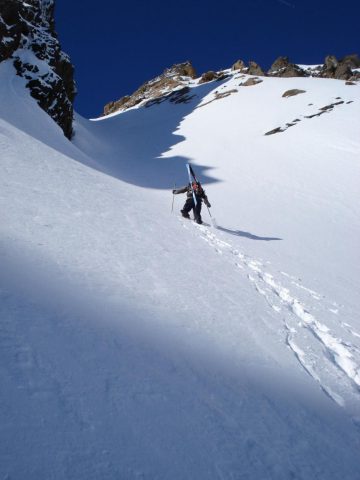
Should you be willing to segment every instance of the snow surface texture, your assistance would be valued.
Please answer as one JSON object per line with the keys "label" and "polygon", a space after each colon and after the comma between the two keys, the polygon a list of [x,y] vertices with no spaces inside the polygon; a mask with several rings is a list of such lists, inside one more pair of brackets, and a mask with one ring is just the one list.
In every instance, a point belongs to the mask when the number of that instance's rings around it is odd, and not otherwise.
{"label": "snow surface texture", "polygon": [[[1,405],[0,478],[9,479],[261,479],[360,479],[360,353],[358,219],[360,96],[360,87],[333,80],[306,78],[264,78],[262,83],[251,87],[238,86],[244,79],[235,74],[223,82],[193,86],[194,96],[189,103],[175,104],[167,101],[148,108],[140,107],[94,122],[77,117],[75,142],[67,142],[58,126],[32,100],[8,61],[0,65],[1,233],[0,305]],[[184,197],[176,195],[174,212],[171,216],[171,188],[186,183],[185,162],[190,161],[204,183],[219,228],[199,226],[178,216]],[[268,136],[264,133],[298,119],[287,131]],[[286,99],[281,95],[290,88],[305,89],[306,93]],[[320,116],[308,117],[325,106],[339,101],[345,101]],[[205,208],[203,218],[210,223]]]}

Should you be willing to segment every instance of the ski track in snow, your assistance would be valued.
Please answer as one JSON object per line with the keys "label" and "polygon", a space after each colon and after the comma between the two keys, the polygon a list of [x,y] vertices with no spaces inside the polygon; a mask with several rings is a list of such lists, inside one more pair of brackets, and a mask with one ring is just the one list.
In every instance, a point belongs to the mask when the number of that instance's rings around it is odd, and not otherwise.
{"label": "ski track in snow", "polygon": [[[305,304],[297,298],[296,290],[304,292],[314,301],[319,302],[318,308],[325,315],[339,316],[339,306],[334,302],[330,304],[323,295],[302,285],[300,280],[282,271],[278,272],[278,279],[264,269],[264,262],[254,259],[241,252],[231,244],[221,239],[208,226],[193,224],[194,228],[199,232],[201,238],[207,243],[219,254],[231,261],[248,280],[252,283],[256,290],[281,319],[284,333],[284,343],[292,352],[305,371],[319,384],[321,389],[334,401],[339,405],[346,408],[354,418],[360,418],[360,347],[351,341],[341,340],[324,322],[320,322]],[[356,341],[360,336],[349,324],[338,319],[338,324],[346,337]],[[186,229],[188,224],[180,219]]]}

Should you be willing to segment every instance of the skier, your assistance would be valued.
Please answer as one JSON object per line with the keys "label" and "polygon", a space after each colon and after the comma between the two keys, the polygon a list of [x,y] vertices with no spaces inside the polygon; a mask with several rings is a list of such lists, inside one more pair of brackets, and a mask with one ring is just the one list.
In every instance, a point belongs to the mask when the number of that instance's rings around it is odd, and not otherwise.
{"label": "skier", "polygon": [[[192,208],[193,210],[195,223],[202,224],[201,214],[202,200],[204,200],[204,203],[210,208],[211,206],[205,193],[200,183],[200,182],[193,181],[193,182],[182,188],[173,190],[172,193],[175,194],[187,193],[187,198],[181,213],[184,218],[190,218],[189,213]],[[195,204],[194,196],[195,196],[196,202]]]}

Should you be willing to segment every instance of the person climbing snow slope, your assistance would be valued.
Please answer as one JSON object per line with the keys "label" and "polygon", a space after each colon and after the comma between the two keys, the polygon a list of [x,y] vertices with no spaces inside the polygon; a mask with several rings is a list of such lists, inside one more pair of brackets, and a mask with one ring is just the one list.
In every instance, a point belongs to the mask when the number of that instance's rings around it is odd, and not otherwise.
{"label": "person climbing snow slope", "polygon": [[201,214],[202,202],[204,199],[204,203],[210,208],[211,206],[205,193],[200,183],[195,181],[182,188],[173,190],[172,193],[177,194],[186,193],[187,195],[186,201],[182,210],[181,211],[182,216],[186,218],[190,218],[189,213],[193,208],[195,222],[201,224],[202,222]]}

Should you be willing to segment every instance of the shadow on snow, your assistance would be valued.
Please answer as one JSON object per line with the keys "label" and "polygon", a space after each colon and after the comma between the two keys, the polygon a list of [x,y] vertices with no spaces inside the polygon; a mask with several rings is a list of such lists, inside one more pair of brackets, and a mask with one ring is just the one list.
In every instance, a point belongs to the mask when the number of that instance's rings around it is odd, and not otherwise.
{"label": "shadow on snow", "polygon": [[201,163],[201,159],[182,156],[171,156],[171,148],[185,140],[183,136],[176,133],[183,120],[197,108],[205,96],[221,87],[226,80],[221,82],[212,82],[190,90],[188,94],[189,99],[183,103],[170,102],[169,97],[157,104],[147,107],[142,107],[125,111],[117,115],[94,121],[86,120],[79,116],[76,117],[74,144],[96,162],[92,167],[128,183],[147,188],[165,189],[173,188],[174,183],[179,184],[186,183],[187,178],[185,164],[192,161],[196,162],[195,170],[200,180],[205,184],[219,181],[208,173],[209,167]]}
{"label": "shadow on snow", "polygon": [[221,226],[217,226],[217,229],[226,233],[232,234],[233,235],[242,237],[247,238],[251,240],[272,241],[282,240],[282,238],[274,237],[264,237],[255,235],[249,232],[247,232],[239,230],[232,230]]}
{"label": "shadow on snow", "polygon": [[[320,469],[316,479],[358,479],[358,432],[342,410],[313,389],[311,393],[294,379],[288,378],[283,369],[255,362],[255,358],[223,353],[210,339],[202,338],[193,330],[181,334],[155,306],[151,311],[135,311],[122,300],[113,303],[101,293],[89,290],[66,275],[50,258],[39,257],[32,249],[11,246],[0,251],[3,264],[0,273],[1,298],[4,311],[2,326],[2,347],[0,353],[5,392],[13,398],[0,413],[0,418],[7,430],[7,440],[0,449],[0,456],[5,459],[0,468],[5,477],[36,479],[40,464],[48,479],[56,471],[56,478],[81,479],[89,478],[89,472],[95,471],[98,478],[137,478],[140,471],[148,478],[220,478],[266,478],[270,479],[311,478],[314,471]],[[22,462],[17,458],[21,450]]]}

